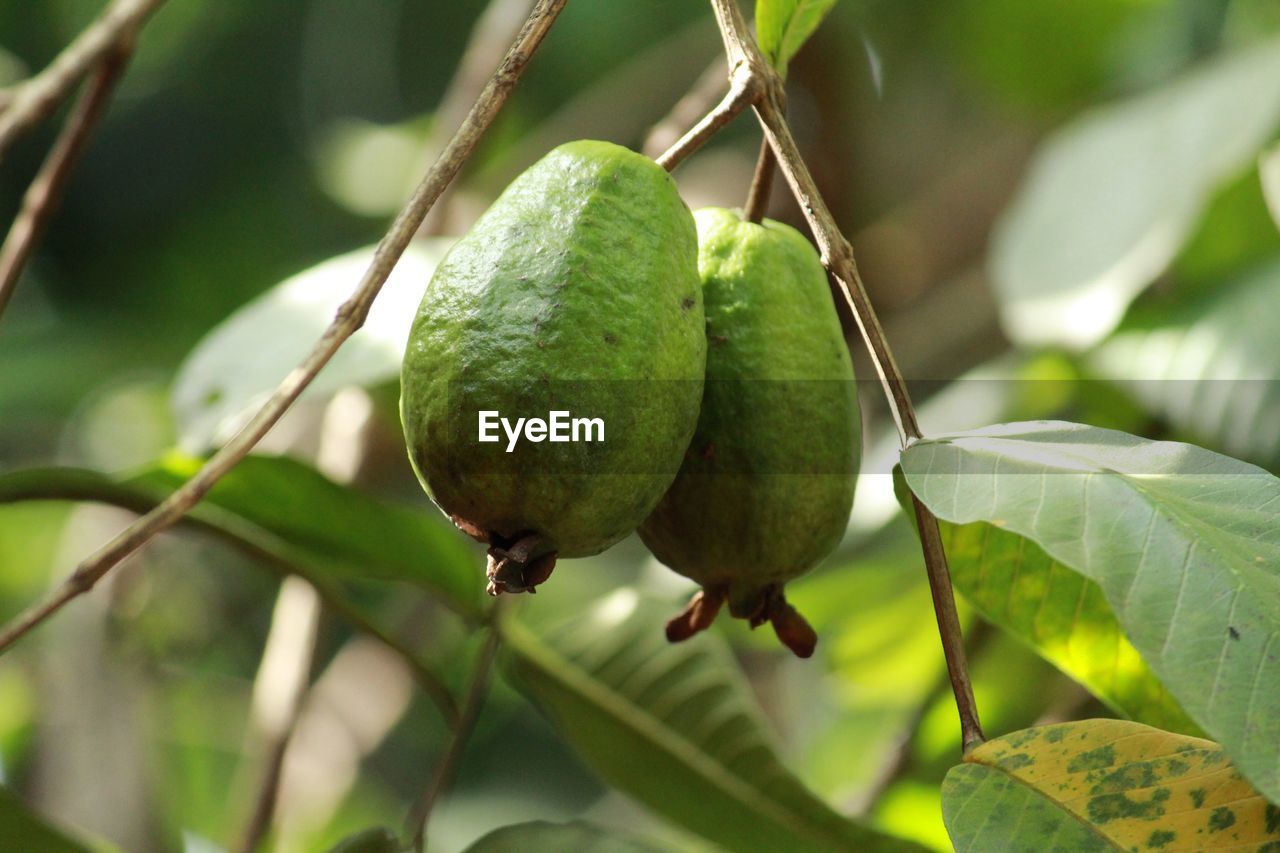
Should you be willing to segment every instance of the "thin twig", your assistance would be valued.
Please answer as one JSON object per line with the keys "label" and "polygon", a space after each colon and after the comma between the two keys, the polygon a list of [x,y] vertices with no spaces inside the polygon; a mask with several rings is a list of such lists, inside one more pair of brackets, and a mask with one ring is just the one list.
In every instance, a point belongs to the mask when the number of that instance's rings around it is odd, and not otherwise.
{"label": "thin twig", "polygon": [[444,754],[435,768],[420,799],[411,810],[406,820],[404,835],[411,839],[409,843],[413,850],[422,851],[426,837],[426,825],[436,801],[452,782],[467,742],[473,730],[488,691],[493,663],[500,643],[500,633],[491,626],[477,657],[458,721],[454,727]]}
{"label": "thin twig", "polygon": [[[903,448],[922,437],[905,381],[895,361],[857,269],[852,248],[840,232],[813,179],[784,118],[781,106],[781,81],[761,55],[734,0],[710,0],[724,43],[733,82],[745,76],[755,78],[763,90],[754,107],[771,147],[818,244],[824,264],[846,298],[885,391]],[[951,582],[936,518],[916,499],[915,512],[942,645],[960,720],[964,750],[984,740],[970,681]]]}
{"label": "thin twig", "polygon": [[[321,600],[316,590],[299,578],[286,578],[281,586],[254,686],[254,710],[265,752],[264,765],[250,817],[236,850],[242,853],[254,853],[269,830],[275,811],[286,750],[297,724],[309,686],[311,669],[319,631]],[[284,691],[283,700],[273,707],[266,697],[271,690]]]}
{"label": "thin twig", "polygon": [[64,187],[84,150],[89,137],[104,112],[111,93],[125,68],[132,51],[132,38],[126,36],[102,61],[65,123],[58,137],[23,198],[21,209],[12,224],[0,252],[0,316],[4,312],[23,270],[60,200]]}
{"label": "thin twig", "polygon": [[[944,699],[950,688],[950,675],[944,670],[919,703],[912,711],[908,719],[900,726],[888,759],[877,771],[873,779],[863,791],[843,808],[846,813],[857,816],[866,816],[894,784],[910,770],[921,723],[938,702]],[[974,621],[968,635],[968,656],[975,658],[984,651],[995,635],[989,623],[979,619]]]}
{"label": "thin twig", "polygon": [[656,158],[656,162],[668,171],[672,171],[751,104],[760,95],[759,81],[746,75],[731,80],[730,89],[718,104],[664,153]]}
{"label": "thin twig", "polygon": [[744,210],[744,218],[749,222],[760,223],[766,213],[772,188],[776,162],[772,148],[767,139],[762,142]]}
{"label": "thin twig", "polygon": [[83,78],[121,44],[132,39],[148,17],[157,10],[166,0],[115,0],[40,73],[13,87],[6,107],[0,114],[0,159],[14,140],[53,112]]}
{"label": "thin twig", "polygon": [[204,464],[188,482],[87,559],[48,598],[19,615],[0,632],[0,653],[72,600],[90,590],[115,565],[178,520],[202,499],[217,481],[239,463],[284,414],[344,342],[363,325],[373,301],[431,207],[474,150],[483,134],[493,121],[567,0],[539,0],[509,51],[452,140],[423,179],[378,246],[374,258],[351,297],[338,309],[336,316],[307,357],[284,380],[250,422]]}
{"label": "thin twig", "polygon": [[699,77],[690,90],[676,102],[666,116],[652,126],[647,135],[641,149],[646,156],[655,158],[671,146],[683,135],[684,131],[712,109],[721,98],[725,87],[725,66],[723,56],[718,53],[715,58]]}
{"label": "thin twig", "polygon": [[[268,532],[219,507],[206,504],[181,520],[184,525],[213,535],[260,561],[278,574],[281,580],[295,574],[310,583],[318,592],[328,608],[353,627],[380,642],[406,662],[423,692],[436,704],[448,726],[455,726],[459,713],[457,705],[447,687],[422,661],[410,647],[371,621],[349,601],[350,596],[319,572],[311,569],[295,551]],[[9,492],[5,501],[49,500],[101,502],[140,514],[148,513],[158,502],[128,490],[106,492],[87,488],[75,488],[61,484],[51,488],[31,487],[19,493]]]}

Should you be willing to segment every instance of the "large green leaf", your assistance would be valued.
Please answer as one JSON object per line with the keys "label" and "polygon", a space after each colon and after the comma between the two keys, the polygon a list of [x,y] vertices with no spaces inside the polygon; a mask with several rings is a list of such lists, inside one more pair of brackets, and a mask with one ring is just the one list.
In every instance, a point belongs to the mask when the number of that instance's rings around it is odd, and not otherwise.
{"label": "large green leaf", "polygon": [[755,23],[759,47],[766,58],[781,75],[785,76],[789,62],[818,27],[822,20],[835,4],[836,0],[756,0]]}
{"label": "large green leaf", "polygon": [[1216,187],[1251,164],[1280,121],[1280,39],[1273,38],[1212,62],[1152,92],[1089,112],[1055,134],[1037,153],[1026,182],[995,233],[991,258],[993,278],[1008,334],[1019,342],[1083,347],[1095,343],[1116,327],[1132,299],[1167,267],[1187,239]]}
{"label": "large green leaf", "polygon": [[1093,851],[1230,850],[1269,851],[1280,845],[1280,813],[1242,778],[1217,744],[1120,720],[1088,720],[1022,730],[988,742],[966,755],[966,763],[949,771],[943,785],[943,816],[957,851],[1027,853]]}
{"label": "large green leaf", "polygon": [[1280,621],[1280,480],[1254,466],[1186,444],[1150,441],[1119,432],[1060,422],[1007,424],[918,442],[903,452],[902,469],[911,488],[938,517],[959,524],[986,522],[1030,539],[1052,558],[1097,582],[1126,635],[1186,712],[1232,754],[1244,774],[1266,795],[1280,801]]}
{"label": "large green leaf", "polygon": [[579,821],[564,823],[554,823],[543,821],[532,821],[499,828],[487,834],[468,847],[466,853],[564,853],[568,851],[589,851],[593,853],[659,853],[664,849],[647,841]]}
{"label": "large green leaf", "polygon": [[1271,262],[1233,285],[1216,290],[1206,298],[1175,313],[1130,322],[1089,356],[1089,363],[1104,376],[1119,380],[1148,410],[1172,424],[1226,452],[1280,470],[1280,337],[1276,328],[1276,306],[1280,304],[1280,263]]}
{"label": "large green leaf", "polygon": [[1147,724],[1190,734],[1201,733],[1129,643],[1097,584],[1049,557],[1036,543],[988,524],[955,525],[942,521],[942,533],[954,585],[987,620],[1014,634],[1117,711]]}
{"label": "large green leaf", "polygon": [[[229,438],[251,417],[289,372],[308,354],[375,256],[372,245],[332,258],[292,277],[248,303],[209,332],[192,350],[179,370],[171,395],[182,447],[188,452],[201,453]],[[344,345],[305,391],[304,398],[325,397],[346,386],[379,384],[397,378],[411,322],[434,267],[453,240],[444,238],[416,241],[405,252],[375,302],[363,326]]]}
{"label": "large green leaf", "polygon": [[[30,810],[25,803],[6,788],[0,786],[0,845],[6,849],[19,850],[29,853],[86,853],[93,848],[73,839]],[[95,849],[103,850],[110,849],[98,844]]]}
{"label": "large green leaf", "polygon": [[520,622],[509,620],[502,626],[516,683],[552,717],[564,736],[607,781],[673,821],[732,851],[774,850],[807,851],[918,849],[912,844],[880,834],[838,815],[808,790],[779,761],[730,654],[714,633],[678,645],[667,644],[662,631],[663,612],[643,605],[632,591],[622,590],[560,629],[538,634]]}
{"label": "large green leaf", "polygon": [[[460,612],[473,616],[479,613],[482,579],[478,561],[462,536],[423,512],[386,502],[332,482],[310,467],[288,458],[250,456],[224,477],[189,515],[194,521],[322,576],[405,581],[439,593]],[[132,476],[119,478],[80,469],[36,469],[0,475],[0,503],[41,499],[107,502],[144,513],[194,473],[199,461],[176,455]]]}

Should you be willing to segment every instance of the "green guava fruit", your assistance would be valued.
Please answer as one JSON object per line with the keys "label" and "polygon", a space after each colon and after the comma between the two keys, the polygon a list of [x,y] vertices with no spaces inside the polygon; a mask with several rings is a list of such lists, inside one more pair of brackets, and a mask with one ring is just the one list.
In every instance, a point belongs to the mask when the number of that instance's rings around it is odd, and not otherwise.
{"label": "green guava fruit", "polygon": [[697,428],[676,481],[638,532],[657,559],[703,586],[686,611],[667,624],[668,638],[679,641],[710,625],[726,599],[732,615],[750,620],[753,627],[770,620],[782,641],[803,658],[812,654],[817,635],[784,599],[783,584],[813,567],[838,544],[847,525],[860,464],[861,426],[853,369],[822,264],[812,245],[794,228],[766,219],[761,225],[744,220],[738,212],[711,208],[695,212],[709,345],[704,396]]}
{"label": "green guava fruit", "polygon": [[[697,421],[707,350],[694,221],[669,175],[650,159],[609,142],[579,141],[559,146],[517,178],[446,256],[433,274],[412,326],[402,368],[401,415],[411,463],[432,500],[465,532],[489,545],[489,593],[530,591],[546,578],[557,558],[596,554],[628,535],[649,514],[675,476]],[[549,422],[555,411],[587,422],[570,442],[527,429],[523,441],[509,442],[508,428],[520,418]],[[480,441],[484,418],[509,420],[488,443]]]}

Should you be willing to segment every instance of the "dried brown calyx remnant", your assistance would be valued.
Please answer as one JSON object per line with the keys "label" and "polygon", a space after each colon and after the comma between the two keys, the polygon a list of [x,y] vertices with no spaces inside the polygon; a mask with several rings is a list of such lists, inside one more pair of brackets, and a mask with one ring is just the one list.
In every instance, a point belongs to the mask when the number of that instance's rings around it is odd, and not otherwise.
{"label": "dried brown calyx remnant", "polygon": [[[816,632],[785,598],[780,584],[766,586],[747,612],[732,614],[747,619],[753,629],[767,622],[771,623],[779,640],[798,657],[807,658],[813,655],[817,641]],[[710,627],[728,597],[728,590],[725,586],[699,589],[685,609],[666,623],[666,636],[670,642],[681,642]]]}
{"label": "dried brown calyx remnant", "polygon": [[492,596],[508,593],[536,592],[535,588],[549,578],[556,564],[557,551],[547,549],[547,543],[539,534],[530,532],[509,538],[490,532],[486,540],[489,544],[487,569],[488,583],[487,592]]}

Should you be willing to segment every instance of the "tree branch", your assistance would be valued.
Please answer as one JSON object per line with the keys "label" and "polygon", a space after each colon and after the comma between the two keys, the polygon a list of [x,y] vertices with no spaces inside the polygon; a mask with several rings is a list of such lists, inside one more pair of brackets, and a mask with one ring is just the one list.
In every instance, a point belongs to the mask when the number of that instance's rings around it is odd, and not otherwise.
{"label": "tree branch", "polygon": [[[307,566],[291,548],[268,532],[249,523],[234,514],[206,504],[195,514],[185,516],[181,521],[186,526],[212,535],[262,562],[282,579],[296,574],[317,590],[327,607],[357,630],[367,634],[401,657],[410,668],[420,689],[436,704],[447,724],[453,726],[459,717],[457,705],[445,684],[428,668],[411,648],[373,622],[348,601],[349,596],[319,571]],[[0,503],[39,500],[98,502],[128,510],[141,515],[155,506],[157,502],[127,490],[108,492],[56,484],[47,486],[33,484],[26,489],[6,492]]]}
{"label": "tree branch", "polygon": [[676,102],[667,115],[653,125],[647,134],[641,149],[646,156],[656,158],[683,135],[684,130],[710,111],[720,98],[725,87],[725,68],[723,58],[718,52],[715,59],[702,73],[689,91]]}
{"label": "tree branch", "polygon": [[766,212],[772,188],[776,161],[772,148],[767,139],[762,142],[744,210],[744,218],[749,222],[760,223]]}
{"label": "tree branch", "polygon": [[0,159],[14,140],[52,113],[69,94],[76,84],[123,43],[131,41],[147,18],[160,8],[166,0],[114,0],[92,24],[88,27],[42,71],[33,77],[16,85],[9,91],[4,110],[0,114]]}
{"label": "tree branch", "polygon": [[23,270],[60,200],[64,188],[86,146],[89,137],[102,115],[116,83],[124,71],[132,51],[132,36],[127,36],[102,60],[95,75],[78,101],[46,158],[24,196],[21,207],[0,250],[0,316],[4,312]]}
{"label": "tree branch", "polygon": [[[435,111],[430,132],[424,146],[424,156],[435,157],[447,143],[450,129],[460,124],[487,81],[494,63],[500,58],[514,36],[521,21],[528,15],[532,0],[490,0],[473,27],[460,60]],[[420,226],[423,235],[450,234],[450,203],[454,190],[447,189]]]}
{"label": "tree branch", "polygon": [[252,812],[236,849],[245,853],[256,851],[269,830],[275,812],[286,751],[301,714],[304,699],[309,689],[310,675],[319,632],[321,600],[316,590],[299,577],[286,577],[281,585],[253,691],[254,715],[265,751],[264,765],[258,784]]}
{"label": "tree branch", "polygon": [[[711,0],[729,61],[731,79],[737,81],[745,75],[757,79],[761,94],[753,105],[783,173],[809,225],[821,253],[824,266],[839,285],[855,319],[886,394],[903,447],[922,437],[905,381],[895,361],[857,269],[852,248],[840,232],[811,175],[786,122],[781,107],[781,80],[761,55],[734,0]],[[918,500],[914,500],[915,513],[944,654],[961,724],[963,748],[967,750],[984,740],[970,681],[950,577],[936,518]]]}
{"label": "tree branch", "polygon": [[468,689],[457,724],[453,728],[446,751],[433,772],[420,800],[415,804],[406,820],[404,835],[410,838],[409,847],[422,852],[426,837],[426,825],[436,801],[452,782],[467,742],[473,730],[488,690],[493,662],[500,643],[499,630],[491,626],[476,660]]}
{"label": "tree branch", "polygon": [[748,74],[732,74],[730,82],[730,89],[719,103],[664,153],[656,158],[656,162],[668,171],[672,171],[758,98],[761,93],[760,80]]}
{"label": "tree branch", "polygon": [[370,306],[436,199],[460,170],[500,110],[567,0],[539,0],[505,57],[455,135],[414,192],[377,247],[374,259],[352,295],[337,311],[336,317],[306,358],[285,379],[251,421],[205,463],[189,481],[87,559],[49,597],[18,616],[0,632],[0,654],[78,595],[86,593],[119,562],[178,520],[203,499],[213,485],[251,451],[258,441],[273,427],[344,342],[363,324]]}

